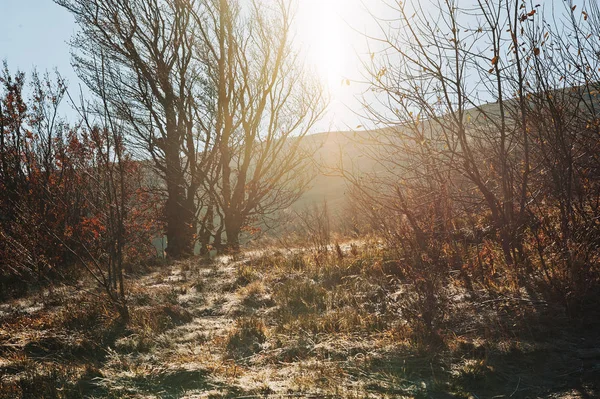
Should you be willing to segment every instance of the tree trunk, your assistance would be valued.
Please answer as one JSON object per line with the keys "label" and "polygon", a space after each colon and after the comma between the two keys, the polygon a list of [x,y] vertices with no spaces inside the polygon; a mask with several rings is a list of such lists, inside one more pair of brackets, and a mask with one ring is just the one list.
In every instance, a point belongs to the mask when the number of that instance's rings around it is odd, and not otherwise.
{"label": "tree trunk", "polygon": [[236,215],[231,215],[230,217],[226,217],[225,222],[225,228],[227,239],[227,249],[231,251],[238,252],[240,248],[240,242],[241,224],[241,218]]}
{"label": "tree trunk", "polygon": [[167,247],[165,251],[168,257],[174,259],[181,259],[193,255],[193,240],[194,212],[190,212],[186,194],[184,175],[181,166],[179,156],[179,144],[174,140],[165,153],[167,168],[166,175],[167,195],[168,195],[165,207],[166,233],[167,239]]}
{"label": "tree trunk", "polygon": [[174,259],[181,259],[192,255],[192,242],[193,236],[191,222],[187,216],[187,210],[183,203],[184,197],[178,185],[168,184],[168,186],[176,186],[168,188],[168,195],[165,212],[167,244],[165,251],[168,257]]}
{"label": "tree trunk", "polygon": [[213,206],[209,205],[205,216],[201,224],[200,229],[199,235],[200,251],[200,255],[205,256],[210,252],[209,249],[210,241],[212,236],[212,232],[214,228],[214,215]]}

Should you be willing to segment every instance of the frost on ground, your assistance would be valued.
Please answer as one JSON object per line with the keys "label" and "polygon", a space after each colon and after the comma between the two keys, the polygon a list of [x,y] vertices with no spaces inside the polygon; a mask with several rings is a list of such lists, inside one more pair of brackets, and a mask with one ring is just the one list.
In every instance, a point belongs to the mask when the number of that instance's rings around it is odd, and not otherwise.
{"label": "frost on ground", "polygon": [[123,326],[102,299],[70,288],[0,306],[0,397],[187,398],[316,397],[381,398],[403,397],[442,398],[588,398],[600,395],[600,346],[593,328],[587,331],[565,323],[550,329],[544,316],[553,310],[525,297],[473,298],[458,291],[448,294],[448,316],[443,319],[445,332],[435,340],[425,340],[405,322],[400,303],[404,289],[392,267],[377,258],[376,248],[366,245],[358,251],[345,248],[342,254],[316,255],[309,252],[257,252],[235,257],[224,257],[211,261],[195,259],[166,266],[159,270],[129,281],[131,321]]}

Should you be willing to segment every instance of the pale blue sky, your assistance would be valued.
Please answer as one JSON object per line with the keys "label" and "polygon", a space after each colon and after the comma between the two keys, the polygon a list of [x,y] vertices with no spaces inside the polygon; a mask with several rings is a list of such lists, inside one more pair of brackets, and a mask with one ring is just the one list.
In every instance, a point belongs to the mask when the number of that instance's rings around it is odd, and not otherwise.
{"label": "pale blue sky", "polygon": [[[81,83],[71,65],[71,57],[69,41],[77,29],[74,19],[70,13],[50,0],[0,0],[0,19],[2,23],[2,34],[0,34],[0,61],[7,60],[11,73],[20,70],[28,74],[35,68],[40,72],[52,72],[55,68],[68,81],[70,93],[77,95]],[[322,61],[322,57],[330,57],[329,62],[334,67],[322,69],[318,71],[332,88],[333,97],[330,112],[315,129],[319,131],[337,127],[342,129],[358,122],[356,116],[352,114],[342,102],[342,97],[348,99],[354,96],[353,88],[343,88],[339,82],[345,77],[338,74],[348,75],[355,66],[347,67],[354,55],[354,43],[339,41],[345,36],[353,34],[345,22],[350,14],[348,10],[355,12],[359,9],[360,0],[299,0],[297,20],[299,35],[299,41],[310,49],[307,59],[308,63]],[[327,53],[321,45],[326,37],[330,37],[328,44],[337,50],[335,54]],[[318,22],[315,19],[315,10],[320,10],[323,14]],[[331,26],[337,27],[339,32],[331,32]],[[338,10],[344,10],[344,15],[340,14]],[[335,20],[332,25],[325,22]],[[338,6],[344,4],[343,8]]]}
{"label": "pale blue sky", "polygon": [[55,67],[70,83],[71,87],[79,82],[71,66],[71,58],[68,42],[75,31],[76,27],[73,17],[65,10],[58,6],[50,0],[0,0],[0,19],[2,23],[2,32],[0,36],[0,59],[8,61],[9,69],[14,72],[18,69],[28,73],[36,67],[39,72],[52,71]]}
{"label": "pale blue sky", "polygon": [[[366,57],[368,53],[365,38],[349,26],[361,31],[373,30],[373,22],[364,9],[365,5],[377,14],[381,14],[381,0],[297,0],[298,12],[296,21],[298,33],[297,40],[307,52],[306,60],[316,66],[317,72],[325,83],[329,85],[332,96],[332,102],[329,112],[321,123],[316,126],[315,131],[354,128],[362,122],[352,110],[361,113],[360,104],[354,97],[361,93],[366,87],[354,84],[348,86],[339,84],[343,79],[360,80],[361,76],[356,55]],[[0,20],[2,24],[0,36],[0,60],[7,60],[11,71],[21,70],[29,74],[35,66],[39,72],[52,71],[56,68],[68,82],[71,93],[75,95],[79,93],[79,80],[71,65],[71,56],[68,42],[77,29],[73,17],[65,10],[50,0],[0,0]],[[536,0],[546,7],[546,11],[551,15],[552,6],[557,5],[559,9],[563,9],[562,0]],[[585,0],[577,0],[580,10],[584,8]]]}

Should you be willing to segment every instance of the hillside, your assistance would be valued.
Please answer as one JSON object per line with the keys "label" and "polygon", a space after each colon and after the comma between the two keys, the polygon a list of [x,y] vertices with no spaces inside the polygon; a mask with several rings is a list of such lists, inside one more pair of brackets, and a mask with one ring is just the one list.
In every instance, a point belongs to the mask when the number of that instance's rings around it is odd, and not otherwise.
{"label": "hillside", "polygon": [[[314,180],[310,189],[294,204],[294,208],[299,209],[314,203],[319,203],[325,200],[335,206],[342,206],[348,199],[348,187],[346,182],[340,175],[339,168],[342,164],[347,172],[359,174],[375,172],[383,168],[378,163],[377,155],[388,141],[397,144],[403,130],[408,128],[399,123],[395,128],[390,127],[373,130],[343,131],[326,132],[309,135],[304,138],[305,146],[310,149],[318,148],[314,156],[314,161],[320,170]],[[473,107],[465,111],[464,119],[467,127],[467,134],[477,138],[483,131],[489,133],[492,126],[491,121],[500,119],[501,112],[497,102],[481,104],[478,108]],[[569,87],[550,91],[545,95],[554,99],[558,104],[574,106],[575,103],[585,114],[592,111],[586,107],[600,107],[599,91],[592,91],[586,94],[586,87]],[[514,114],[518,114],[519,105],[516,99],[505,100],[505,120],[510,125],[515,122],[512,118]],[[424,130],[438,130],[435,123],[426,120],[422,122]],[[535,108],[532,99],[528,106]]]}
{"label": "hillside", "polygon": [[349,174],[371,173],[380,169],[373,151],[378,149],[382,145],[376,141],[377,135],[389,135],[389,128],[370,131],[366,130],[356,131],[338,131],[314,134],[304,137],[305,147],[312,149],[317,149],[314,154],[314,162],[319,170],[309,190],[294,204],[294,208],[300,208],[313,203],[321,203],[325,200],[330,204],[337,207],[342,206],[349,198],[348,184],[341,175],[340,166],[343,166],[344,171]]}

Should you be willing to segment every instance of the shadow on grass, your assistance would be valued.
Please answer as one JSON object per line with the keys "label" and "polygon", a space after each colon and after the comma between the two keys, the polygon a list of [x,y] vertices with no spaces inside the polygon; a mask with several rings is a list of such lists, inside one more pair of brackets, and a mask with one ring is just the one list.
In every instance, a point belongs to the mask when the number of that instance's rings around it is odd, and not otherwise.
{"label": "shadow on grass", "polygon": [[350,374],[365,381],[366,390],[374,395],[404,396],[419,398],[479,398],[575,398],[588,399],[600,397],[600,357],[580,358],[577,353],[563,352],[555,350],[535,350],[524,352],[513,350],[506,353],[489,353],[485,354],[462,351],[453,353],[441,352],[435,356],[405,352],[397,352],[385,353],[366,362],[349,367],[345,370]]}
{"label": "shadow on grass", "polygon": [[136,376],[131,378],[119,378],[115,380],[104,379],[89,375],[87,380],[83,380],[79,382],[81,397],[108,398],[115,398],[147,396],[158,397],[164,399],[175,399],[187,394],[213,392],[220,398],[233,398],[249,394],[239,388],[211,380],[209,374],[202,370],[170,370],[163,373]]}

